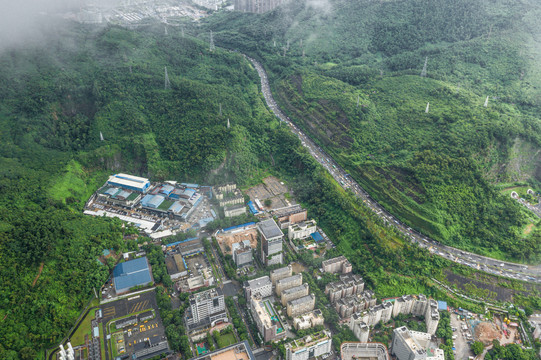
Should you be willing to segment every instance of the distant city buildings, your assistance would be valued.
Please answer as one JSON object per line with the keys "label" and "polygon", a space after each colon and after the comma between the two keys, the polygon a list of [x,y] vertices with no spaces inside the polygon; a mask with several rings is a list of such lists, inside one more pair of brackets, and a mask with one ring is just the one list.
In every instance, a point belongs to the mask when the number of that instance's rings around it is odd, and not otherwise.
{"label": "distant city buildings", "polygon": [[289,0],[234,0],[234,9],[238,11],[244,12],[259,13],[264,13],[268,11],[272,10],[278,6],[288,1]]}

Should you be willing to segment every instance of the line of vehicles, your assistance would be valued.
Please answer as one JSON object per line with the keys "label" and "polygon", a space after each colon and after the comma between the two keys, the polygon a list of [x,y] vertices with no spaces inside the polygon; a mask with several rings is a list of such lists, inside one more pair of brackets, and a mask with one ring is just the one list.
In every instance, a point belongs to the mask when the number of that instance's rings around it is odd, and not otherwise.
{"label": "line of vehicles", "polygon": [[530,268],[525,265],[506,262],[459,250],[439,243],[402,223],[371,198],[369,194],[343,169],[327,154],[287,117],[280,110],[272,96],[265,71],[256,60],[246,57],[252,62],[260,76],[263,95],[269,107],[279,119],[288,125],[291,131],[298,136],[302,144],[319,163],[326,168],[336,181],[345,189],[349,189],[357,196],[389,226],[394,226],[407,238],[425,248],[429,248],[430,252],[437,255],[484,272],[515,279],[541,283],[541,268]]}

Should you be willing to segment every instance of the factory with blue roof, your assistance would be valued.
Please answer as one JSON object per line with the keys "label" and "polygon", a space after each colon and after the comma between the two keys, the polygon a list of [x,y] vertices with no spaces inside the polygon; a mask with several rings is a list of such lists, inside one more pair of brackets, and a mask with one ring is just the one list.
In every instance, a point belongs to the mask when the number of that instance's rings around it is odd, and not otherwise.
{"label": "factory with blue roof", "polygon": [[119,295],[127,292],[134,287],[141,286],[151,285],[153,282],[150,266],[147,257],[142,257],[121,263],[116,266],[113,271],[113,281],[116,294]]}

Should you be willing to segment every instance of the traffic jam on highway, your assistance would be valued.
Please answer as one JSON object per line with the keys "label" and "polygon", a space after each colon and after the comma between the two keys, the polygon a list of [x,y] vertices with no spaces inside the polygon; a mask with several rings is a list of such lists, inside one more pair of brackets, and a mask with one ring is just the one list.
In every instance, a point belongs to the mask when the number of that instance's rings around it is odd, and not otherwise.
{"label": "traffic jam on highway", "polygon": [[506,262],[474,254],[440,244],[405,225],[385,210],[364,191],[339,165],[308,137],[286,116],[282,113],[272,96],[266,73],[260,64],[255,60],[247,57],[255,67],[261,79],[262,91],[268,106],[281,121],[285,122],[300,139],[302,143],[319,163],[324,166],[338,183],[345,189],[349,189],[357,196],[362,199],[369,208],[382,218],[385,223],[396,228],[406,237],[421,247],[428,248],[431,253],[461,264],[492,274],[525,281],[533,281],[541,283],[541,271],[539,267],[531,269],[525,265]]}

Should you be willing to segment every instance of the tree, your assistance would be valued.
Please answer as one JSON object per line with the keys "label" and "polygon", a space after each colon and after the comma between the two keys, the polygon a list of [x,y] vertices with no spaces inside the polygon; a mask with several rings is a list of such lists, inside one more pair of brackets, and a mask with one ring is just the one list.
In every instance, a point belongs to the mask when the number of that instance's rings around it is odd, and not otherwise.
{"label": "tree", "polygon": [[479,341],[475,341],[472,345],[471,348],[475,355],[480,355],[484,350],[484,345],[483,343]]}

